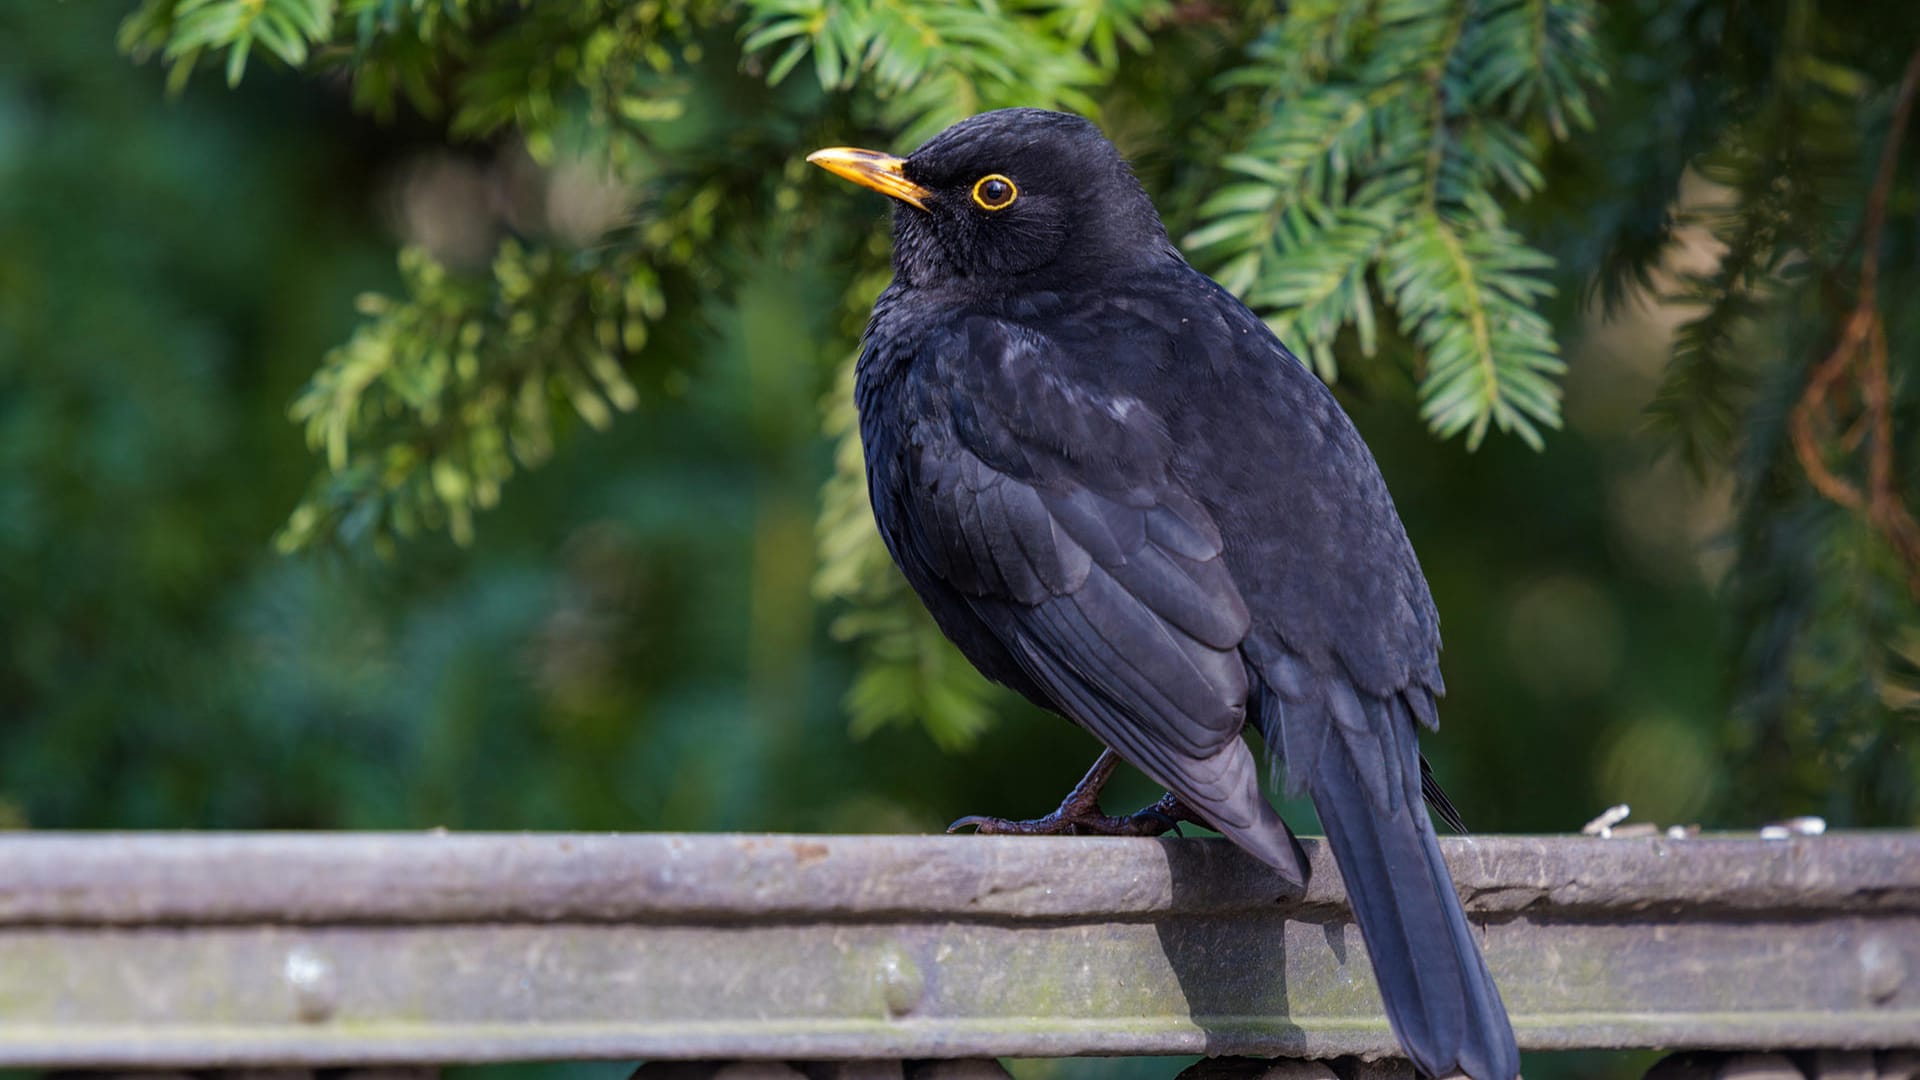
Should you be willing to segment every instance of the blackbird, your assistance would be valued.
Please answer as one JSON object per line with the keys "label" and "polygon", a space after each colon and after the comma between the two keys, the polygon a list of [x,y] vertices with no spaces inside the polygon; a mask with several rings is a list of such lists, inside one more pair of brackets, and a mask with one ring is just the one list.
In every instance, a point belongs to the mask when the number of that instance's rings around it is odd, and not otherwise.
{"label": "blackbird", "polygon": [[[1329,390],[1232,294],[1184,261],[1127,163],[1093,123],[1077,116],[1023,107],[963,119],[904,158],[858,148],[821,149],[807,160],[894,199],[894,279],[876,301],[857,366],[856,395],[872,506],[887,549],[942,630],[985,675],[1086,728],[1109,748],[1059,810],[1033,822],[962,818],[988,832],[1159,834],[1183,817],[1208,824],[1298,887],[1307,873],[1298,842],[1264,796],[1243,727],[1254,724],[1291,790],[1310,793],[1343,877],[1397,1039],[1424,1075],[1514,1080],[1520,1065],[1509,1019],[1459,903],[1421,798],[1439,796],[1417,747],[1418,726],[1437,727],[1439,624],[1427,584],[1374,459]],[[1126,818],[1103,815],[1097,793],[1121,758],[1170,791],[1154,808]]]}

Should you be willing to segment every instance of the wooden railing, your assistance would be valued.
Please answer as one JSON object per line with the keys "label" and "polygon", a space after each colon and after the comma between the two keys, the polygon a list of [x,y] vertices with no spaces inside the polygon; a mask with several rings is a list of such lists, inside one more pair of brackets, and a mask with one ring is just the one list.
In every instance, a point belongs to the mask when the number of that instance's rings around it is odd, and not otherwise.
{"label": "wooden railing", "polygon": [[[1394,1052],[1364,952],[1327,850],[1309,839],[1313,879],[1302,896],[1220,841],[877,836],[345,834],[27,834],[0,836],[0,1065],[141,1068],[386,1065],[605,1058],[844,1061],[1165,1054],[1371,1059]],[[1920,835],[1860,833],[1786,839],[1486,837],[1443,840],[1450,866],[1526,1049],[1643,1048],[1857,1052],[1848,1062],[1920,1046]]]}

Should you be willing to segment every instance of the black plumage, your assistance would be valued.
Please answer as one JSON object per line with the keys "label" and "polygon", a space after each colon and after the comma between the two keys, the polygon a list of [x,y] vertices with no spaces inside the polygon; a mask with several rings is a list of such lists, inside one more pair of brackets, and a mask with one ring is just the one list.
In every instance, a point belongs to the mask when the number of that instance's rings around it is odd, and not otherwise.
{"label": "black plumage", "polygon": [[986,675],[1076,722],[1175,794],[1184,807],[1297,884],[1306,874],[1295,840],[1265,798],[1243,728],[1253,722],[1283,767],[1289,789],[1311,793],[1342,871],[1396,1035],[1424,1074],[1513,1080],[1519,1061],[1508,1019],[1458,902],[1422,803],[1423,787],[1438,796],[1417,749],[1417,728],[1437,726],[1439,628],[1429,591],[1374,460],[1333,396],[1244,305],[1181,258],[1127,164],[1093,124],[1072,115],[1018,108],[980,115],[953,126],[904,159],[840,148],[812,156],[826,168],[895,197],[895,279],[877,301],[858,365],[856,390],[873,508],[888,549],[944,631]]}

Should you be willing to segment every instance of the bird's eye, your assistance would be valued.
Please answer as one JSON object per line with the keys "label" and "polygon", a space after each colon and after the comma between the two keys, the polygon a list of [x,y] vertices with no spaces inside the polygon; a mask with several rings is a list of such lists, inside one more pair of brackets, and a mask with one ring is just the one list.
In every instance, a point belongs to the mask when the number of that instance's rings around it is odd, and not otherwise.
{"label": "bird's eye", "polygon": [[990,174],[977,181],[972,190],[972,198],[983,210],[998,211],[1012,204],[1018,196],[1018,190],[1011,180],[1000,174]]}

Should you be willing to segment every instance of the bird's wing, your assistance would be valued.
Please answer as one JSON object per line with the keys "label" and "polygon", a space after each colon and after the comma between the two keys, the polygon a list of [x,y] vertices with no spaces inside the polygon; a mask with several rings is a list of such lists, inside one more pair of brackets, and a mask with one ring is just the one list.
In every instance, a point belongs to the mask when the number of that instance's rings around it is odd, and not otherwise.
{"label": "bird's wing", "polygon": [[1259,790],[1257,765],[1241,736],[1249,678],[1238,648],[1250,628],[1247,608],[1222,557],[1223,539],[1210,514],[1169,475],[1165,426],[1144,404],[1059,380],[1049,339],[1004,323],[976,318],[924,347],[952,352],[940,369],[965,372],[965,384],[944,399],[959,404],[949,423],[926,423],[907,442],[906,538],[933,574],[962,595],[1060,709],[1183,799],[1211,823],[1285,871],[1295,863],[1291,842]]}

